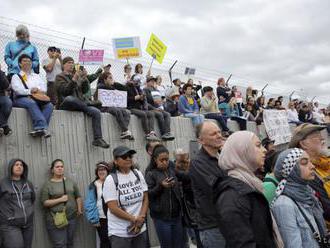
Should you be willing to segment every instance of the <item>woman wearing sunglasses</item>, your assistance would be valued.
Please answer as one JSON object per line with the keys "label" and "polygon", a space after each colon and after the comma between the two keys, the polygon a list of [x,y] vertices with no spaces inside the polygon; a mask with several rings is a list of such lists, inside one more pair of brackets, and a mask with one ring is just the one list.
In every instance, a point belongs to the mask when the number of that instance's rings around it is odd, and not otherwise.
{"label": "woman wearing sunglasses", "polygon": [[133,167],[133,162],[132,158],[136,151],[124,146],[118,146],[113,151],[113,155],[114,159],[113,164],[114,169],[106,179],[103,188],[103,196],[108,208],[107,216],[108,220],[108,235],[110,238],[111,247],[122,248],[136,248],[145,247],[146,243],[145,235],[146,227],[145,220],[148,207],[148,188],[141,172]]}

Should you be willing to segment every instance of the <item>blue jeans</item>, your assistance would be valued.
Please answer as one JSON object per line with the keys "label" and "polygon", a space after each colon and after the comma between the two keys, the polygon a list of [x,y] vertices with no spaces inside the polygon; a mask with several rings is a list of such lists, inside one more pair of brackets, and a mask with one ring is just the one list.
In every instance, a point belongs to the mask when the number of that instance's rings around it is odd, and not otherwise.
{"label": "blue jeans", "polygon": [[7,125],[7,124],[12,108],[12,102],[8,96],[0,96],[0,127],[8,126]]}
{"label": "blue jeans", "polygon": [[48,128],[50,120],[53,110],[53,105],[50,103],[40,106],[32,99],[28,97],[19,97],[14,100],[14,106],[27,109],[32,119],[32,122],[33,130],[46,129]]}
{"label": "blue jeans", "polygon": [[187,117],[192,119],[193,126],[195,126],[201,123],[203,123],[204,119],[204,116],[200,114],[196,113],[187,113],[183,115],[185,116],[183,117]]}
{"label": "blue jeans", "polygon": [[85,113],[92,118],[92,123],[93,133],[94,139],[102,138],[101,119],[101,112],[98,108],[91,106],[89,106],[84,102],[77,98],[73,96],[66,96],[64,100],[60,106],[60,109],[64,110],[73,111],[81,111]]}
{"label": "blue jeans", "polygon": [[164,220],[153,218],[154,223],[158,238],[160,242],[161,248],[180,248],[184,247],[183,241],[184,235],[183,227],[182,225],[182,221],[180,217],[178,217],[178,218],[170,220]]}
{"label": "blue jeans", "polygon": [[219,228],[211,228],[213,229],[201,230],[199,232],[200,237],[203,247],[206,248],[225,248],[226,245],[224,244],[226,243],[224,238],[222,234],[220,233]]}
{"label": "blue jeans", "polygon": [[76,227],[76,219],[72,219],[67,221],[69,222],[67,226],[63,228],[58,228],[54,225],[52,220],[50,221],[46,221],[46,227],[51,241],[53,246],[53,248],[73,248],[74,244],[73,243],[74,239],[74,235]]}

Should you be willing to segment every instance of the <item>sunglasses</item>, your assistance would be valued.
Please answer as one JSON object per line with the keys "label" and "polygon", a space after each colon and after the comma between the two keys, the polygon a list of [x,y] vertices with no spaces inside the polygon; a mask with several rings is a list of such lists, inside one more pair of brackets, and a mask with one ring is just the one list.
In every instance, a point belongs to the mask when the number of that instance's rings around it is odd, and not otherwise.
{"label": "sunglasses", "polygon": [[121,156],[118,157],[124,160],[128,159],[126,158],[132,159],[133,155],[131,154],[125,154]]}

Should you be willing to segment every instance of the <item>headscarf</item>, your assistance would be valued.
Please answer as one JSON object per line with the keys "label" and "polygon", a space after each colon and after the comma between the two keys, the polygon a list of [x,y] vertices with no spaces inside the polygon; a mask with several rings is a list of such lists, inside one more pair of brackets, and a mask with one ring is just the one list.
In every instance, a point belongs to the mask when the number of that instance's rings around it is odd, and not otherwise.
{"label": "headscarf", "polygon": [[263,188],[262,181],[255,176],[254,173],[258,168],[254,149],[255,149],[252,138],[256,135],[249,131],[238,131],[233,134],[228,138],[223,147],[221,153],[219,157],[219,166],[223,169],[227,171],[229,176],[236,178],[244,182],[254,189],[262,193],[263,193]]}
{"label": "headscarf", "polygon": [[271,205],[273,205],[280,195],[284,194],[293,199],[298,203],[303,204],[303,207],[313,215],[321,233],[326,233],[325,223],[323,217],[323,210],[320,203],[316,197],[312,188],[308,185],[309,181],[302,178],[299,164],[299,160],[302,156],[304,151],[298,148],[292,148],[284,151],[280,154],[276,162],[274,170],[275,177],[280,180],[277,188],[275,197]]}

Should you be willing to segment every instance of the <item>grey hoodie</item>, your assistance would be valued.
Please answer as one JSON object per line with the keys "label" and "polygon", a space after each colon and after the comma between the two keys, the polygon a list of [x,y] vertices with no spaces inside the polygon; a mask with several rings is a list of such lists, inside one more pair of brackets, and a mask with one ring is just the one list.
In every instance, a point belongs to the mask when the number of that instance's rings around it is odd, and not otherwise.
{"label": "grey hoodie", "polygon": [[[8,175],[0,181],[0,224],[19,226],[24,226],[33,222],[34,209],[35,193],[32,183],[28,181],[28,166],[23,160],[19,159],[12,159],[8,164],[7,168],[8,170]],[[11,179],[12,175],[12,169],[16,161],[20,160],[23,163],[24,171],[20,181],[14,181]],[[18,183],[21,187],[17,187]]]}

